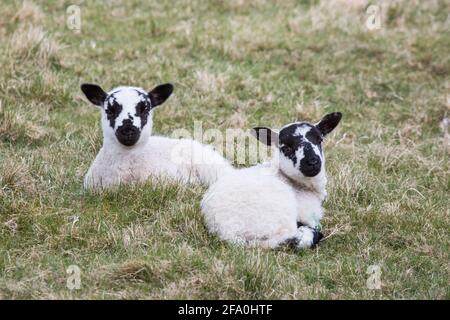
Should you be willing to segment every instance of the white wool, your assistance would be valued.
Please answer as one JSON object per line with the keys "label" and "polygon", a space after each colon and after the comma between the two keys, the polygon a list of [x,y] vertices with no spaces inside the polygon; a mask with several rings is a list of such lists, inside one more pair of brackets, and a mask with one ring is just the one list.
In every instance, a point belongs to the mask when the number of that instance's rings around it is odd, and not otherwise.
{"label": "white wool", "polygon": [[313,188],[323,185],[324,173],[310,179],[308,188],[298,185],[294,185],[278,171],[273,172],[270,162],[249,168],[231,171],[221,177],[209,188],[202,201],[201,205],[207,227],[213,233],[217,234],[220,239],[247,246],[254,246],[274,248],[290,240],[296,239],[298,248],[310,247],[313,243],[313,233],[311,229],[306,227],[297,228],[297,220],[312,228],[317,227],[323,214],[321,203],[325,195]]}
{"label": "white wool", "polygon": [[[108,145],[103,146],[86,174],[84,181],[84,189],[101,188],[108,188],[122,184],[126,184],[134,182],[143,182],[151,177],[163,177],[179,181],[183,183],[203,184],[208,185],[216,181],[219,175],[231,169],[230,164],[218,153],[210,147],[188,139],[174,139],[163,137],[153,136],[147,139],[146,144],[131,148]],[[201,154],[203,158],[203,162],[194,161]],[[181,153],[183,160],[179,162]]]}
{"label": "white wool", "polygon": [[[263,168],[258,166],[237,170],[224,176],[211,186],[203,198],[202,207],[206,223],[210,231],[217,234],[222,239],[234,243],[252,246],[257,245],[268,247],[274,247],[286,239],[294,237],[297,231],[296,222],[296,211],[295,196],[288,185],[275,177],[262,172]],[[271,212],[280,212],[276,217]]]}

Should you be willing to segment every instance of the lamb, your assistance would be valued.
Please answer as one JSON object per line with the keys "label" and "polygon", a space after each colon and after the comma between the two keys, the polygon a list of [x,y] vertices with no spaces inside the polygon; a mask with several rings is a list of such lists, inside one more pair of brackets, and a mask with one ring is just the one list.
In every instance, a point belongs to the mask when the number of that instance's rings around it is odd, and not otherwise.
{"label": "lamb", "polygon": [[275,248],[286,244],[300,249],[315,246],[322,237],[319,228],[323,212],[322,203],[326,197],[326,184],[325,161],[322,145],[323,138],[333,130],[341,120],[342,114],[337,111],[326,115],[315,125],[304,122],[297,122],[286,125],[277,133],[266,127],[253,128],[251,133],[261,142],[274,147],[272,159],[265,163],[248,168],[231,171],[221,177],[209,187],[202,200],[201,207],[205,222],[210,232],[218,235],[220,239],[236,244],[253,247]]}
{"label": "lamb", "polygon": [[172,179],[183,183],[202,184],[210,185],[223,173],[231,169],[231,164],[211,147],[190,139],[173,139],[166,137],[152,136],[153,118],[153,109],[163,103],[173,93],[173,85],[168,83],[157,86],[147,93],[143,88],[131,87],[118,87],[107,93],[99,86],[95,84],[82,84],[81,89],[89,101],[101,109],[101,122],[103,133],[103,145],[87,173],[84,180],[84,186],[85,190],[98,189],[107,189],[123,184],[145,181],[151,177],[160,177]]}

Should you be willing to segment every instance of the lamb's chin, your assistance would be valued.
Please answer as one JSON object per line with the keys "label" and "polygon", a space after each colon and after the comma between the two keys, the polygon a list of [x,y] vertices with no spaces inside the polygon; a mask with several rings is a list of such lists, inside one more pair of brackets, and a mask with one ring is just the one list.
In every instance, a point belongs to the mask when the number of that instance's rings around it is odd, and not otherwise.
{"label": "lamb's chin", "polygon": [[130,148],[134,146],[138,143],[138,141],[130,140],[122,140],[120,141],[119,139],[119,142],[122,146]]}
{"label": "lamb's chin", "polygon": [[291,180],[298,184],[306,186],[310,185],[316,179],[317,179],[320,173],[320,172],[312,176],[307,176],[301,173],[294,175],[287,176],[291,179]]}

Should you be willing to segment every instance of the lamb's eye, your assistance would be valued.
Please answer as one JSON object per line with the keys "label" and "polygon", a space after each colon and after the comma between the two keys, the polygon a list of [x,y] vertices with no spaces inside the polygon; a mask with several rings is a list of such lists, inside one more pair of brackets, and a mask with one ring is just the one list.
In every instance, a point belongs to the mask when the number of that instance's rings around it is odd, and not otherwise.
{"label": "lamb's eye", "polygon": [[148,107],[145,103],[141,103],[137,105],[137,111],[139,114],[146,113],[144,112],[148,111],[149,108]]}
{"label": "lamb's eye", "polygon": [[294,152],[294,149],[290,146],[285,145],[284,147],[283,145],[283,150],[284,152],[289,154]]}
{"label": "lamb's eye", "polygon": [[114,114],[115,112],[115,108],[113,106],[109,106],[106,110],[105,112],[110,115]]}

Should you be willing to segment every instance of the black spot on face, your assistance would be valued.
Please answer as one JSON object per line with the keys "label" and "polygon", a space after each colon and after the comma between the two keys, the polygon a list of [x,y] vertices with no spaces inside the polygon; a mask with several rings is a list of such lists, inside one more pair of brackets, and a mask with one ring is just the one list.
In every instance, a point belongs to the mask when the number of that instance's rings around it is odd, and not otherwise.
{"label": "black spot on face", "polygon": [[115,122],[122,110],[122,106],[113,98],[115,97],[110,97],[112,98],[107,98],[107,104],[105,110],[107,117],[108,120],[112,129],[115,127]]}
{"label": "black spot on face", "polygon": [[149,114],[152,107],[150,97],[146,94],[139,91],[138,92],[139,96],[141,97],[141,101],[136,105],[136,112],[135,116],[140,117],[141,121],[141,130],[147,123]]}
{"label": "black spot on face", "polygon": [[139,117],[141,120],[141,129],[147,124],[148,118],[151,108],[150,102],[148,101],[140,101],[136,107],[136,111],[135,116]]}
{"label": "black spot on face", "polygon": [[291,160],[294,166],[295,166],[296,162],[297,162],[297,158],[295,153],[297,149],[291,145],[285,144],[284,143],[280,149],[281,151],[285,156],[286,157]]}
{"label": "black spot on face", "polygon": [[312,126],[310,130],[307,132],[305,136],[308,141],[317,146],[318,146],[319,149],[322,150],[322,145],[323,137],[320,131],[314,126]]}
{"label": "black spot on face", "polygon": [[299,125],[295,124],[281,130],[279,134],[279,138],[280,150],[287,158],[291,160],[294,167],[297,161],[296,153],[297,149],[302,146],[301,145],[303,137],[301,136],[295,136],[294,134],[297,129]]}

